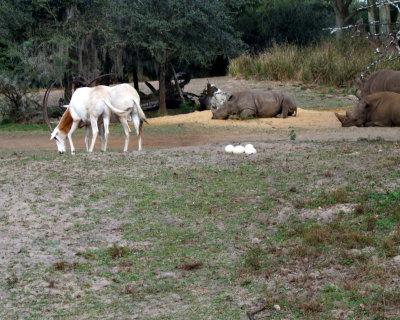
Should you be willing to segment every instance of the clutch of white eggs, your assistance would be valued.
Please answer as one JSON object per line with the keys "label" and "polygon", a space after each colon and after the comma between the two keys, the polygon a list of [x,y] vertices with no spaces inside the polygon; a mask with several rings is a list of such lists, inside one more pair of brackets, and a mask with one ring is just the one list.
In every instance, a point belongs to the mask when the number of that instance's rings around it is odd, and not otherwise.
{"label": "clutch of white eggs", "polygon": [[225,147],[225,151],[226,153],[241,154],[245,153],[247,155],[254,154],[257,152],[253,145],[252,144],[248,144],[245,146],[244,147],[240,145],[236,146],[234,146],[231,144],[230,144]]}

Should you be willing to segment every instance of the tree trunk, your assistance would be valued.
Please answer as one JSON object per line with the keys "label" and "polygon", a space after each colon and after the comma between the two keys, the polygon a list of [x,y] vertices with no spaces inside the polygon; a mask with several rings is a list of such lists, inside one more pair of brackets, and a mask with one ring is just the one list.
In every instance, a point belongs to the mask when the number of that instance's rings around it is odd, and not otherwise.
{"label": "tree trunk", "polygon": [[179,98],[182,105],[185,101],[181,88],[180,88],[176,73],[174,68],[171,62],[170,66],[173,73],[175,84],[177,90],[179,95]]}
{"label": "tree trunk", "polygon": [[[336,27],[339,28],[343,28],[344,26],[345,17],[339,13],[337,13],[335,18],[336,22]],[[343,30],[339,30],[337,31],[336,32],[336,38],[338,39],[342,39],[343,37]]]}
{"label": "tree trunk", "polygon": [[[341,28],[345,26],[346,22],[346,18],[348,17],[348,8],[349,4],[348,4],[343,0],[331,0],[331,4],[334,9],[335,14],[336,26],[337,28]],[[336,38],[340,40],[343,36],[343,31],[339,29],[336,33]]]}
{"label": "tree trunk", "polygon": [[376,22],[375,7],[375,0],[368,0],[368,6],[372,6],[368,8],[368,14],[369,30],[370,34],[374,36],[377,32],[376,25],[373,23]]}
{"label": "tree trunk", "polygon": [[165,115],[167,114],[166,101],[166,64],[164,61],[162,64],[161,62],[159,69],[160,69],[159,76],[159,107],[158,114],[161,115]]}
{"label": "tree trunk", "polygon": [[390,30],[390,5],[388,4],[384,4],[386,5],[381,5],[379,8],[380,31],[380,37],[382,41],[386,40],[389,34]]}

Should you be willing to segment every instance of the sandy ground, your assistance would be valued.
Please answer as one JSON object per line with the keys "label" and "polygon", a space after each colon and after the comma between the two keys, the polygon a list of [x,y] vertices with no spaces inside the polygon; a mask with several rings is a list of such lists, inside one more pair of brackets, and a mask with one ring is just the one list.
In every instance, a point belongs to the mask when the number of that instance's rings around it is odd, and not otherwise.
{"label": "sandy ground", "polygon": [[[304,89],[301,84],[237,79],[229,77],[218,77],[207,79],[194,79],[185,87],[185,91],[200,94],[205,87],[208,81],[228,92],[243,90],[271,89],[284,91],[295,97],[299,107],[297,116],[284,119],[274,118],[256,119],[243,121],[237,120],[212,120],[210,111],[197,112],[186,114],[149,119],[150,127],[145,124],[143,132],[143,149],[172,148],[183,146],[194,146],[217,143],[249,141],[267,141],[287,140],[289,131],[293,129],[296,133],[296,140],[301,141],[334,141],[345,140],[354,141],[358,139],[371,139],[400,140],[400,128],[342,128],[334,115],[334,110],[342,113],[354,104],[355,98],[341,94],[322,94],[318,88]],[[48,133],[24,133],[0,132],[0,149],[16,150],[45,149],[55,149],[55,143],[49,140]],[[192,134],[185,132],[181,134],[179,129],[175,133],[161,134],[157,133],[156,127],[163,126],[176,126],[192,126],[197,128]],[[121,134],[111,134],[109,140],[109,148],[123,148],[123,138]],[[77,150],[85,148],[83,139],[84,129],[73,135],[77,137],[74,141]],[[58,101],[61,91],[53,91],[50,104]],[[130,143],[130,151],[137,148],[137,139],[133,137]],[[330,105],[330,111],[318,111],[320,105]],[[140,86],[141,91],[148,92],[150,91],[142,82]],[[314,110],[306,110],[311,104]],[[157,82],[152,82],[153,86],[157,87]]]}

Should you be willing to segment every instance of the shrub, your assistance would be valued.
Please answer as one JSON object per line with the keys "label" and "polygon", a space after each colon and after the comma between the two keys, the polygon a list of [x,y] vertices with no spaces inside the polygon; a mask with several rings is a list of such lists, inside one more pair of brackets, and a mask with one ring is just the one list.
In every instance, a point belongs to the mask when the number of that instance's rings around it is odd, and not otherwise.
{"label": "shrub", "polygon": [[[279,45],[275,44],[264,52],[255,56],[247,55],[243,55],[231,61],[229,67],[229,72],[232,76],[249,78],[254,77],[261,80],[299,81],[341,87],[352,85],[354,81],[377,57],[374,51],[365,39],[357,38],[343,41],[339,41],[332,39],[305,47],[296,45],[286,44]],[[400,69],[400,60],[391,60],[393,61],[383,60],[378,64],[378,68],[387,68]]]}
{"label": "shrub", "polygon": [[30,122],[32,118],[40,114],[40,105],[29,92],[28,84],[22,79],[13,78],[1,75],[0,78],[0,114],[4,122],[23,123]]}

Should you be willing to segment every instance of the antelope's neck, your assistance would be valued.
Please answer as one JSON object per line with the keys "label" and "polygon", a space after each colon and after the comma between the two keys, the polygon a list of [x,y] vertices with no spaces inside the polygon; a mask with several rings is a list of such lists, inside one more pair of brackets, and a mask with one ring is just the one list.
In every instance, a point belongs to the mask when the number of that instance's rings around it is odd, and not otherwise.
{"label": "antelope's neck", "polygon": [[67,135],[72,127],[73,119],[71,115],[69,107],[68,107],[64,113],[58,125],[59,132],[60,132]]}

